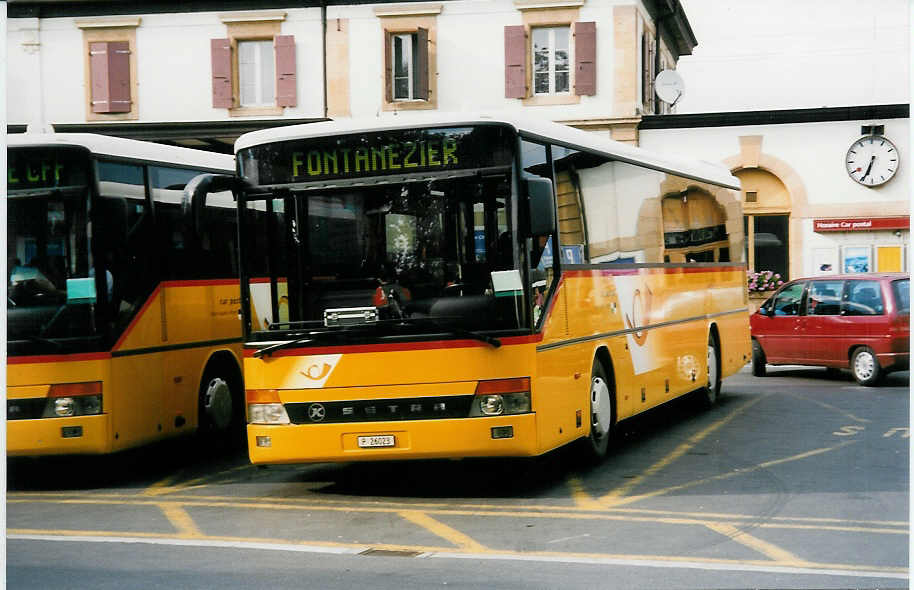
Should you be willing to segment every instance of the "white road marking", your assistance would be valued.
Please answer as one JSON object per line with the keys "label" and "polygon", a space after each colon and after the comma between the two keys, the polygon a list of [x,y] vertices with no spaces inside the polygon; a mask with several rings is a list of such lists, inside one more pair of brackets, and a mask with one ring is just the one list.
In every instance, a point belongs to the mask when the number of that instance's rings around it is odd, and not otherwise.
{"label": "white road marking", "polygon": [[[676,569],[680,568],[719,571],[745,571],[778,574],[819,575],[866,578],[895,579],[908,580],[908,573],[850,569],[771,566],[734,562],[730,563],[681,560],[630,559],[626,558],[592,556],[527,554],[506,552],[466,553],[436,551],[423,553],[419,557],[427,559],[442,558],[447,559],[500,560],[515,561],[661,568]],[[89,543],[114,543],[155,545],[280,551],[304,553],[353,555],[372,549],[370,545],[340,547],[300,544],[165,538],[153,537],[137,538],[112,536],[105,537],[28,534],[8,534],[7,540],[55,541]]]}

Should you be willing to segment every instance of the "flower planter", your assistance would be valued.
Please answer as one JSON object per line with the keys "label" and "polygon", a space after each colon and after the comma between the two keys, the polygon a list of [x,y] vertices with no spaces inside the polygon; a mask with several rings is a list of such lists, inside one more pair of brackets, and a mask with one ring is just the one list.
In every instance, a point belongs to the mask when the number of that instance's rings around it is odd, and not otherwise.
{"label": "flower planter", "polygon": [[774,290],[769,290],[765,291],[748,291],[749,305],[749,310],[750,314],[755,313],[760,306],[776,291]]}

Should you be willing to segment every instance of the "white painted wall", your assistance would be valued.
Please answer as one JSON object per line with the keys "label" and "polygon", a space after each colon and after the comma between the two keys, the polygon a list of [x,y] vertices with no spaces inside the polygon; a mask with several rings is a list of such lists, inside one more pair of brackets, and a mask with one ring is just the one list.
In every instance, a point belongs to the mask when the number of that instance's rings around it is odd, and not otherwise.
{"label": "white painted wall", "polygon": [[[523,109],[553,120],[608,117],[612,110],[614,56],[613,7],[618,4],[631,4],[631,0],[588,0],[580,9],[581,21],[597,21],[597,95],[580,99],[580,104],[525,107],[520,100],[504,98],[504,26],[522,23],[522,15],[511,0],[469,0],[444,3],[437,19],[437,61],[438,111]],[[226,37],[226,29],[217,12],[140,15],[141,22],[136,31],[139,122],[206,121],[230,119],[226,109],[212,109],[210,39]],[[9,19],[7,38],[8,117],[11,124],[45,120],[51,123],[86,123],[86,76],[83,53],[83,34],[71,17],[44,19]],[[354,117],[379,115],[384,84],[384,61],[381,25],[372,5],[328,6],[328,27],[335,18],[349,19],[351,112]],[[321,10],[317,8],[289,8],[280,32],[296,36],[298,106],[284,110],[285,118],[323,117]],[[28,44],[32,37],[41,44]],[[40,33],[28,32],[40,26]]]}
{"label": "white painted wall", "polygon": [[[810,204],[839,204],[878,201],[909,201],[913,172],[909,164],[911,151],[908,119],[887,119],[878,121],[851,121],[731,127],[644,130],[640,131],[640,145],[647,149],[672,155],[687,154],[692,157],[720,164],[727,158],[740,154],[739,137],[762,135],[762,153],[777,158],[791,167],[803,183]],[[886,137],[892,140],[902,155],[902,162],[894,179],[882,187],[866,188],[851,180],[846,171],[844,158],[849,147],[860,135],[860,126],[873,123],[884,124]]]}
{"label": "white painted wall", "polygon": [[911,12],[909,0],[767,0],[759,2],[748,0],[680,0],[699,43],[691,56],[682,56],[677,68],[685,80],[686,92],[675,111],[683,113],[810,108],[856,105],[909,103],[910,97],[910,68]]}

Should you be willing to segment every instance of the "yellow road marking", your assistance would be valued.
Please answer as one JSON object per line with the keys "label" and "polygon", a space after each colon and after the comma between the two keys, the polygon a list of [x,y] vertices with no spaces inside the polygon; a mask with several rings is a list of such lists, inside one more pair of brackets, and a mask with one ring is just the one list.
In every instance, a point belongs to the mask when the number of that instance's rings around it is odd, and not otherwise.
{"label": "yellow road marking", "polygon": [[203,535],[182,505],[174,502],[164,502],[157,504],[168,519],[178,532],[178,536],[184,538],[201,538]]}
{"label": "yellow road marking", "polygon": [[719,481],[740,475],[743,475],[792,461],[797,461],[839,449],[853,444],[858,441],[849,440],[833,447],[826,447],[787,457],[776,459],[748,467],[741,468],[731,472],[695,480],[686,483],[659,489],[634,496],[619,499],[615,505],[629,504],[657,496],[661,496],[673,492],[677,492],[714,481]]}
{"label": "yellow road marking", "polygon": [[149,486],[143,493],[143,495],[150,496],[158,496],[172,493],[186,489],[203,487],[214,481],[231,473],[251,467],[250,465],[242,465],[212,474],[196,478],[178,484],[174,483],[180,478],[181,471]]}
{"label": "yellow road marking", "polygon": [[[357,553],[369,548],[388,550],[451,554],[456,553],[473,553],[469,551],[456,551],[447,547],[351,543],[217,536],[205,536],[194,540],[206,541],[343,548],[351,548]],[[486,557],[535,557],[567,559],[605,559],[668,563],[694,563],[697,559],[693,556],[677,556],[609,554],[535,551],[529,552],[505,550],[486,550]],[[118,539],[162,539],[181,540],[178,536],[147,533],[101,531],[22,529],[8,529],[7,535],[36,536],[85,537],[112,537]],[[805,567],[812,570],[837,570],[850,572],[871,572],[907,575],[909,570],[905,567],[901,567],[803,562]],[[700,558],[701,563],[737,566],[772,566],[771,560],[740,560],[716,558]]]}
{"label": "yellow road marking", "polygon": [[436,535],[454,544],[462,550],[480,553],[485,552],[489,552],[488,548],[463,533],[428,516],[426,513],[417,511],[403,511],[398,513],[402,517],[407,520],[422,527]]}
{"label": "yellow road marking", "polygon": [[806,567],[808,562],[789,552],[779,547],[750,535],[731,525],[722,523],[708,523],[706,526],[710,529],[729,538],[734,541],[759,552],[780,564],[801,567]]}
{"label": "yellow road marking", "polygon": [[[259,508],[266,499],[275,504],[279,503],[303,510],[319,510],[326,509],[351,510],[366,506],[374,507],[380,511],[397,512],[404,510],[416,510],[445,513],[456,510],[469,514],[488,515],[502,515],[506,507],[510,508],[509,516],[525,517],[534,512],[556,518],[576,518],[580,512],[584,518],[591,516],[583,513],[590,511],[579,507],[548,505],[499,505],[495,504],[412,502],[408,503],[372,500],[343,502],[311,496],[307,498],[269,498],[253,496],[233,496],[177,495],[172,497],[172,501],[181,501],[185,504],[196,505],[230,506],[236,508]],[[147,504],[156,502],[143,500],[141,495],[116,493],[42,492],[13,492],[8,495],[8,503],[17,503],[91,500],[95,503],[130,504]],[[599,512],[607,514],[660,516],[707,519],[755,521],[758,517],[750,514],[695,512],[622,507],[606,509],[601,506]],[[881,521],[819,517],[802,517],[768,516],[767,520],[773,523],[784,522],[810,523],[810,529],[815,524],[853,525],[886,527],[903,527],[906,533],[910,524],[906,521]],[[774,462],[785,462],[784,458]]]}
{"label": "yellow road marking", "polygon": [[755,397],[737,408],[728,415],[707,427],[678,446],[668,455],[652,465],[641,474],[599,498],[599,502],[608,507],[618,505],[623,497],[647,478],[655,474],[690,450],[703,439],[726,424],[753,405],[761,401],[762,397]]}
{"label": "yellow road marking", "polygon": [[568,479],[567,483],[571,489],[572,497],[577,507],[588,510],[603,510],[605,506],[598,502],[584,490],[583,484],[580,478],[574,477]]}
{"label": "yellow road marking", "polygon": [[[581,520],[602,520],[628,522],[707,526],[721,521],[708,519],[704,514],[693,519],[674,515],[666,517],[658,516],[636,516],[632,513],[616,513],[621,511],[583,512],[565,511],[539,512],[502,509],[476,510],[440,508],[436,509],[412,510],[395,509],[376,506],[331,506],[316,504],[307,505],[291,503],[266,502],[261,499],[256,504],[229,500],[218,500],[187,497],[180,502],[172,501],[184,506],[216,508],[343,512],[386,513],[420,512],[428,514],[480,517],[535,518]],[[761,528],[794,529],[845,532],[862,532],[874,534],[891,534],[906,535],[909,531],[906,523],[897,523],[895,528],[891,528],[891,523],[875,522],[870,526],[843,526],[839,520],[836,525],[816,524],[794,524],[787,522],[768,522],[758,523],[756,516],[743,516],[734,520],[729,524],[753,526]],[[53,503],[77,505],[148,505],[157,506],[162,503],[157,501],[126,498],[122,500],[110,499],[70,499],[54,500],[48,499],[28,500],[22,499],[12,500],[7,503]]]}

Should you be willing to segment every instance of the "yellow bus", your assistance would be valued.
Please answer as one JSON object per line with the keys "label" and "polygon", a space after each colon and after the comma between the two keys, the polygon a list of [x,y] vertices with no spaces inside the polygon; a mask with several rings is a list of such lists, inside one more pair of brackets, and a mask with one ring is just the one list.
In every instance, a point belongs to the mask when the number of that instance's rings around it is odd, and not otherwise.
{"label": "yellow bus", "polygon": [[665,157],[558,124],[512,117],[438,115],[330,122],[257,131],[240,137],[235,146],[241,187],[237,190],[249,456],[254,464],[538,455],[577,440],[586,453],[602,458],[618,422],[693,391],[707,404],[714,403],[723,379],[743,367],[750,355],[744,243],[737,179],[717,166]]}
{"label": "yellow bus", "polygon": [[7,158],[7,451],[9,456],[28,456],[107,453],[198,430],[220,436],[236,429],[243,441],[244,405],[241,366],[236,208],[230,191],[212,192],[206,202],[192,202],[184,188],[201,173],[233,175],[234,156],[92,134],[36,134],[8,135]]}

